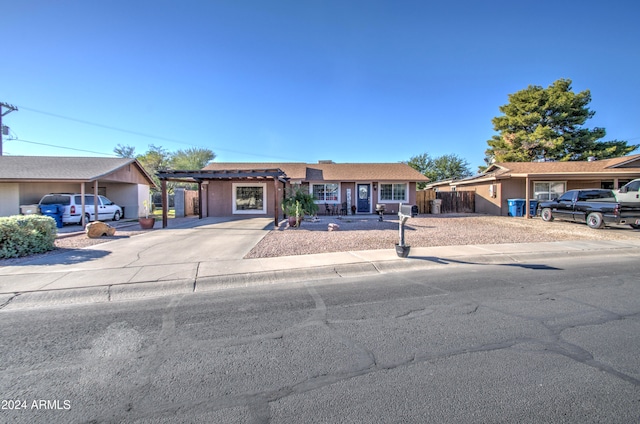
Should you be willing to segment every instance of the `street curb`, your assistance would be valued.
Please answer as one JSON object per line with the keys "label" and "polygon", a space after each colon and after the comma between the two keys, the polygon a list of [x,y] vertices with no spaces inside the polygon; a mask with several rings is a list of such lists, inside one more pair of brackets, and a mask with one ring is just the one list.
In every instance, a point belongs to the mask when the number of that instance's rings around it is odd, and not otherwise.
{"label": "street curb", "polygon": [[162,297],[161,296],[212,292],[238,288],[244,288],[307,281],[315,281],[339,278],[358,277],[408,271],[423,271],[448,265],[505,265],[530,267],[534,268],[538,265],[530,262],[540,259],[549,259],[550,255],[555,259],[575,257],[630,256],[640,256],[640,247],[626,245],[614,248],[557,251],[549,252],[492,253],[454,257],[416,256],[407,258],[376,261],[364,261],[335,265],[330,265],[258,272],[228,274],[187,279],[125,283],[97,286],[24,292],[5,294],[0,297],[0,310],[6,310],[76,304],[102,303]]}

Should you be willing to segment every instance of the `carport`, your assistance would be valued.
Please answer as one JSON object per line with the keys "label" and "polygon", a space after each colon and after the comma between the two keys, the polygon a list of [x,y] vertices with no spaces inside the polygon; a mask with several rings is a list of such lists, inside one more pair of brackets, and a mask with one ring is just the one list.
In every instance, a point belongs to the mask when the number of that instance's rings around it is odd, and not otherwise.
{"label": "carport", "polygon": [[[272,197],[274,216],[274,223],[277,228],[279,221],[280,196],[277,195],[279,189],[283,188],[288,180],[286,175],[280,168],[273,168],[269,169],[249,169],[227,170],[198,170],[194,171],[186,170],[166,170],[155,173],[161,182],[162,200],[162,227],[166,229],[168,222],[167,186],[167,182],[198,183],[198,189],[199,219],[203,218],[203,199],[204,187],[208,188],[209,182],[216,181],[241,182],[262,182],[273,181],[274,194]],[[210,212],[207,207],[207,214]]]}
{"label": "carport", "polygon": [[[51,193],[79,193],[84,201],[84,194],[103,195],[123,207],[126,219],[138,217],[144,201],[148,197],[149,187],[156,187],[153,179],[136,159],[130,158],[66,157],[27,156],[0,156],[0,216],[17,215],[22,212],[21,206],[31,206],[38,203],[43,195]],[[97,214],[98,202],[94,201],[95,214]]]}

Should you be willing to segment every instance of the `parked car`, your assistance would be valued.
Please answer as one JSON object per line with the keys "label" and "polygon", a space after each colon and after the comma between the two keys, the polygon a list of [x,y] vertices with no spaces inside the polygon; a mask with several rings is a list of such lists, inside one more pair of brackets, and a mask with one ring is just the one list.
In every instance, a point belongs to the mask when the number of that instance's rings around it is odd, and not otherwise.
{"label": "parked car", "polygon": [[616,197],[617,201],[624,204],[625,203],[637,204],[640,205],[640,179],[635,179],[614,192]]}
{"label": "parked car", "polygon": [[606,225],[617,224],[628,224],[635,229],[640,228],[640,205],[636,206],[623,205],[617,202],[612,190],[604,189],[582,189],[568,191],[552,201],[543,201],[538,204],[537,214],[546,222],[556,219],[560,219],[585,223],[591,228],[598,229]]}
{"label": "parked car", "polygon": [[[60,204],[64,206],[62,218],[62,222],[66,224],[69,223],[81,224],[82,210],[82,194],[60,193],[52,193],[44,196],[39,202],[39,206],[43,205]],[[120,220],[123,214],[122,208],[104,196],[97,196],[98,204],[98,220],[112,220],[116,221]],[[94,195],[90,194],[85,194],[85,222],[96,221],[95,212]]]}

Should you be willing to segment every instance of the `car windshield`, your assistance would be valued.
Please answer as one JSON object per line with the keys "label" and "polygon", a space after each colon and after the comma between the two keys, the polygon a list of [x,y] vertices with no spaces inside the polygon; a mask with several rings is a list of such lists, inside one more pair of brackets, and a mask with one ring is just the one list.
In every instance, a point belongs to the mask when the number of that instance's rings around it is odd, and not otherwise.
{"label": "car windshield", "polygon": [[102,201],[103,205],[113,205],[114,203],[107,198],[103,196],[100,196],[100,198]]}
{"label": "car windshield", "polygon": [[46,195],[41,199],[40,204],[43,205],[59,204],[66,205],[70,205],[70,196],[56,195]]}
{"label": "car windshield", "polygon": [[573,199],[575,192],[566,192],[557,200],[562,201],[573,201]]}

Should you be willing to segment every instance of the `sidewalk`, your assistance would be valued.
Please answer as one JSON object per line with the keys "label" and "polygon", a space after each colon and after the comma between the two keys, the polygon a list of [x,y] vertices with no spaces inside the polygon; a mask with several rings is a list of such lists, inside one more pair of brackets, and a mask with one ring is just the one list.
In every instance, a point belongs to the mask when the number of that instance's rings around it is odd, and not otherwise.
{"label": "sidewalk", "polygon": [[176,226],[65,253],[47,256],[18,265],[0,267],[0,309],[21,308],[33,306],[75,303],[105,302],[177,294],[213,291],[236,287],[370,275],[399,271],[420,270],[427,271],[431,268],[461,264],[530,264],[537,259],[611,254],[640,255],[640,241],[584,241],[427,247],[411,248],[410,258],[399,258],[393,249],[341,252],[271,258],[241,259],[272,227],[268,218],[234,221],[207,218],[202,220],[186,220]]}

